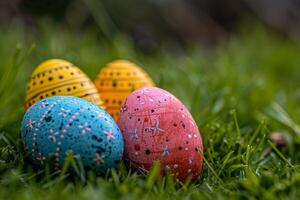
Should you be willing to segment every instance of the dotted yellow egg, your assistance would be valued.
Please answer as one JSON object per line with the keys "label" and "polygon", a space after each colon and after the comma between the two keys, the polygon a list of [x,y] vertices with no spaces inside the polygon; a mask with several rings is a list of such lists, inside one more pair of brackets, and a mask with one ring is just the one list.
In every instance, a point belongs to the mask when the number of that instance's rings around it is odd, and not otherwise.
{"label": "dotted yellow egg", "polygon": [[78,68],[71,63],[67,61],[59,59],[51,59],[41,63],[35,70],[32,74],[29,82],[27,87],[25,108],[27,109],[40,100],[52,96],[74,96],[83,98],[100,106],[103,104],[100,98],[100,96],[93,82],[89,79],[87,75]]}
{"label": "dotted yellow egg", "polygon": [[117,121],[120,109],[127,96],[133,91],[142,87],[151,86],[155,85],[152,80],[144,70],[135,64],[129,61],[125,60],[117,60],[107,64],[100,72],[97,77],[95,84],[100,94],[105,106],[108,113]]}

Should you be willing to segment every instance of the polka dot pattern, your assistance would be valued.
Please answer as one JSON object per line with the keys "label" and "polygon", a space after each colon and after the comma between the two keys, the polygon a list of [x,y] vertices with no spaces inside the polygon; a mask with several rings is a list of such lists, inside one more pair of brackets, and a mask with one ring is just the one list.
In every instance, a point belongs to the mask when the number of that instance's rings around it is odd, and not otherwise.
{"label": "polka dot pattern", "polygon": [[91,81],[79,68],[75,66],[71,63],[64,60],[56,59],[50,59],[40,64],[33,73],[27,87],[25,108],[27,109],[37,102],[45,98],[53,96],[76,96],[87,100],[101,106],[103,105],[98,92],[95,86]]}
{"label": "polka dot pattern", "polygon": [[108,64],[101,70],[96,79],[95,84],[104,102],[107,112],[117,121],[121,106],[128,95],[133,91],[142,87],[149,86],[154,86],[154,83],[145,71],[134,63],[124,60],[117,60]]}
{"label": "polka dot pattern", "polygon": [[124,157],[127,162],[136,169],[149,170],[155,160],[161,161],[162,174],[168,169],[178,177],[182,181],[186,180],[189,175],[192,179],[196,179],[201,174],[202,162],[202,158],[201,154],[203,151],[202,139],[197,126],[191,115],[187,109],[176,97],[164,90],[154,87],[145,87],[131,93],[127,98],[121,110],[118,123],[124,138],[125,144]]}
{"label": "polka dot pattern", "polygon": [[96,105],[83,99],[69,96],[55,96],[40,101],[28,109],[23,119],[21,131],[24,144],[27,151],[31,159],[38,165],[43,166],[46,159],[50,156],[54,162],[56,168],[60,169],[63,165],[65,157],[68,152],[72,151],[75,159],[81,159],[85,169],[94,171],[101,174],[105,173],[110,168],[115,167],[118,162],[122,159],[124,145],[122,135],[118,127],[109,114]]}

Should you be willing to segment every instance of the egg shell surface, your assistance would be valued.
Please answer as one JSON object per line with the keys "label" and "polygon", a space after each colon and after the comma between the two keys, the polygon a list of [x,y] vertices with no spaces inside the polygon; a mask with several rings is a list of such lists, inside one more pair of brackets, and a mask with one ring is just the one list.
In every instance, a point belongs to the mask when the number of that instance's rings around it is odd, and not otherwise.
{"label": "egg shell surface", "polygon": [[186,180],[189,176],[194,180],[201,174],[202,164],[202,158],[201,154],[203,151],[202,139],[200,133],[196,124],[188,110],[178,99],[168,92],[162,89],[155,87],[145,87],[135,91],[128,96],[120,112],[118,124],[124,138],[125,145],[124,154],[124,158],[130,165],[138,169],[149,170],[155,160],[160,161],[162,175],[168,169],[182,181]]}
{"label": "egg shell surface", "polygon": [[56,96],[41,100],[28,109],[23,118],[21,129],[22,138],[25,148],[28,152],[31,159],[43,167],[45,159],[49,156],[54,160],[55,166],[59,169],[63,165],[67,152],[71,150],[74,154],[74,158],[80,158],[85,168],[100,173],[105,173],[107,169],[114,167],[122,158],[124,145],[122,135],[117,125],[108,113],[96,105],[83,99],[69,96]]}
{"label": "egg shell surface", "polygon": [[25,109],[27,109],[35,103],[45,98],[53,96],[75,96],[83,98],[96,104],[102,107],[103,103],[99,94],[93,82],[89,79],[87,75],[78,68],[71,63],[67,61],[59,59],[51,59],[41,63],[34,71],[31,76],[30,80],[27,87],[25,105]]}
{"label": "egg shell surface", "polygon": [[117,60],[107,64],[102,70],[101,70],[96,79],[95,84],[100,94],[106,108],[106,111],[117,121],[120,109],[126,98],[131,92],[139,88],[147,86],[154,86],[154,83],[147,73],[140,67],[133,63],[126,60]]}

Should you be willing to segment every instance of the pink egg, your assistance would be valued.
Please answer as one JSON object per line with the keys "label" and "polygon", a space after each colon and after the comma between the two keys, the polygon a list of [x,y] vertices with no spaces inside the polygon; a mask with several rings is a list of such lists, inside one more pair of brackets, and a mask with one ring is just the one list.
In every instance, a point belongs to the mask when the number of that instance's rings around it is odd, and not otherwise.
{"label": "pink egg", "polygon": [[195,180],[201,173],[203,159],[201,155],[203,151],[202,139],[200,133],[196,124],[188,110],[178,99],[168,92],[162,89],[155,87],[144,87],[133,92],[128,96],[121,109],[118,124],[123,134],[125,142],[124,158],[130,165],[137,169],[149,170],[155,161],[160,161],[161,165],[161,172],[163,175],[168,168],[179,180],[183,181],[190,177]]}

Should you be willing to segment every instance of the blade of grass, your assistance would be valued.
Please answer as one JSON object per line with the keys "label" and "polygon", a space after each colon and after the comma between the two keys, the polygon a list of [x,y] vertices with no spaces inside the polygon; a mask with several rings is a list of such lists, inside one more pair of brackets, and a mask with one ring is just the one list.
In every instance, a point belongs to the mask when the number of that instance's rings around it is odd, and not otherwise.
{"label": "blade of grass", "polygon": [[287,163],[290,167],[294,169],[294,167],[285,157],[278,149],[269,139],[268,142],[271,147],[282,160]]}

